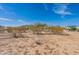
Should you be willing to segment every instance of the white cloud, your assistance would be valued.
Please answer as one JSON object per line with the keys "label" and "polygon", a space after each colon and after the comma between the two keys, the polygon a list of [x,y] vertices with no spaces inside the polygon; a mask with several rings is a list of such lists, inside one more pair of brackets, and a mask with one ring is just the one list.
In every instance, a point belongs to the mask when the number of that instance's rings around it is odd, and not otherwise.
{"label": "white cloud", "polygon": [[17,21],[19,25],[25,25],[29,22],[24,21],[26,20],[18,19]]}
{"label": "white cloud", "polygon": [[4,18],[0,18],[0,21],[14,21],[12,19]]}
{"label": "white cloud", "polygon": [[5,17],[13,16],[15,19],[17,15],[16,14],[13,10],[7,7],[6,5],[0,4],[0,16],[7,16]]}
{"label": "white cloud", "polygon": [[22,23],[26,23],[26,21],[19,19],[18,22]]}
{"label": "white cloud", "polygon": [[44,2],[43,5],[46,11],[47,9],[48,11],[48,8],[46,4]]}
{"label": "white cloud", "polygon": [[0,10],[3,11],[4,10],[3,6],[0,6]]}
{"label": "white cloud", "polygon": [[53,5],[56,6],[51,10],[55,13],[58,14],[62,17],[66,16],[67,15],[72,15],[73,13],[68,10],[68,5],[70,4],[61,3],[63,4],[57,4]]}
{"label": "white cloud", "polygon": [[0,5],[0,12],[5,12],[3,13],[7,12],[7,10],[5,6],[1,4]]}

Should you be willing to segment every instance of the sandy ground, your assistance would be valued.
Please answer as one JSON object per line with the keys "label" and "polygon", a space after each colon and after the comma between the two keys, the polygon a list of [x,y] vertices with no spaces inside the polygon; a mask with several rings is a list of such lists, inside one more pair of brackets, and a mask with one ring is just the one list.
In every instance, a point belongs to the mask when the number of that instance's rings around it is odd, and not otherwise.
{"label": "sandy ground", "polygon": [[25,38],[3,38],[5,39],[0,38],[0,54],[3,55],[79,55],[79,32],[66,32],[70,35],[36,35],[28,33],[24,34],[25,36]]}

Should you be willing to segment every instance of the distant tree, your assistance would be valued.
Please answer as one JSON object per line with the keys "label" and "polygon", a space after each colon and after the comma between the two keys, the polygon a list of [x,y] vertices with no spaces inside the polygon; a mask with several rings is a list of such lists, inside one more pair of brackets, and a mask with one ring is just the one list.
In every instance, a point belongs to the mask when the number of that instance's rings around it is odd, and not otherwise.
{"label": "distant tree", "polygon": [[67,26],[71,28],[68,30],[73,31],[77,30],[76,26]]}

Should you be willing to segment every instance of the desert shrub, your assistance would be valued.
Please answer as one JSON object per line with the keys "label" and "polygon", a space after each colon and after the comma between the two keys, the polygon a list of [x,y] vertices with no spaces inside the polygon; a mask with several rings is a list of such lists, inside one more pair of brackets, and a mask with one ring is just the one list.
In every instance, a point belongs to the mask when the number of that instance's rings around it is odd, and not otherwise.
{"label": "desert shrub", "polygon": [[71,28],[68,30],[72,31],[76,31],[77,30],[76,26],[68,26]]}
{"label": "desert shrub", "polygon": [[35,33],[40,33],[41,31],[45,31],[47,27],[47,25],[45,24],[39,23],[37,23],[33,25],[30,29]]}
{"label": "desert shrub", "polygon": [[8,30],[7,28],[8,32],[12,33],[14,39],[15,38],[23,37],[22,33],[21,32],[22,29],[21,29],[17,27],[18,28],[14,27],[12,28],[8,28]]}
{"label": "desert shrub", "polygon": [[50,31],[60,33],[58,32],[63,32],[64,28],[60,27],[49,27],[49,29]]}
{"label": "desert shrub", "polygon": [[25,37],[21,34],[23,33],[17,32],[13,32],[13,37],[16,38],[23,38]]}
{"label": "desert shrub", "polygon": [[16,34],[16,33],[13,32],[12,35],[13,33],[13,38],[18,38]]}
{"label": "desert shrub", "polygon": [[63,32],[64,28],[59,26],[49,26],[45,24],[39,23],[37,23],[31,26],[27,27],[28,28],[33,31],[33,33],[41,34],[42,31],[46,32],[44,31],[48,31],[51,32],[49,31],[56,33],[58,33]]}

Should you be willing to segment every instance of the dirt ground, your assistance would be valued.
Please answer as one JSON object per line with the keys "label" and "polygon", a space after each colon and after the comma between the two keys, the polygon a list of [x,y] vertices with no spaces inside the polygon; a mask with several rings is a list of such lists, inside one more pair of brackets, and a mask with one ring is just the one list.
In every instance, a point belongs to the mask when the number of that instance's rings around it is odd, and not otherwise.
{"label": "dirt ground", "polygon": [[51,35],[37,35],[28,33],[24,33],[25,37],[26,38],[3,38],[5,39],[0,38],[0,54],[3,55],[79,55],[79,32],[65,32],[69,34],[70,35],[53,35],[55,34]]}

